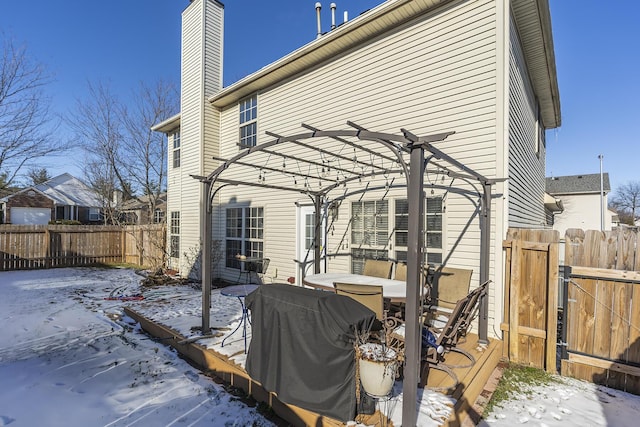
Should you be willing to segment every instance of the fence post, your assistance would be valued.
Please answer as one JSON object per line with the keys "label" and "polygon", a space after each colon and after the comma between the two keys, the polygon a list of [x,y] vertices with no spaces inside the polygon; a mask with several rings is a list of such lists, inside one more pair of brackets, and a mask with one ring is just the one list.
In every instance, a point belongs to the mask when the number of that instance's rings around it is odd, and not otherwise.
{"label": "fence post", "polygon": [[548,247],[547,260],[547,317],[546,356],[546,371],[556,373],[556,350],[557,340],[558,288],[559,260],[558,243],[550,243]]}
{"label": "fence post", "polygon": [[139,247],[138,256],[138,264],[143,267],[144,255],[144,235],[142,227],[140,225],[138,243]]}
{"label": "fence post", "polygon": [[122,263],[126,263],[126,248],[127,244],[126,233],[126,226],[122,226],[121,233],[121,261]]}
{"label": "fence post", "polygon": [[51,260],[52,256],[51,251],[52,244],[51,240],[52,239],[49,227],[48,225],[45,230],[45,236],[44,241],[45,239],[45,251],[44,249],[45,257],[45,268],[51,268],[52,263]]}
{"label": "fence post", "polygon": [[513,240],[511,251],[511,278],[509,296],[510,296],[509,331],[509,361],[518,361],[519,349],[518,330],[519,332],[519,290],[521,279],[521,245],[519,240]]}
{"label": "fence post", "polygon": [[561,336],[561,359],[565,360],[568,359],[567,342],[567,331],[568,309],[568,285],[570,281],[571,271],[571,266],[565,265],[563,274],[564,278],[563,283],[563,314]]}

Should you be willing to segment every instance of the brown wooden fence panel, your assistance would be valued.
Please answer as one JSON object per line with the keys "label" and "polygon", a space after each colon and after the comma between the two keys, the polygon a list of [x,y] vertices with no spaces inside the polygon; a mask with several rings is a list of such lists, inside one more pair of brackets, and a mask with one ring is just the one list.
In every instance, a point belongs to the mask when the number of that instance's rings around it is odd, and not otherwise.
{"label": "brown wooden fence panel", "polygon": [[[558,260],[558,243],[543,242],[557,238],[557,232],[548,232],[549,230],[526,231],[509,235],[514,238],[504,242],[507,263],[505,273],[505,322],[502,327],[505,332],[505,349],[503,354],[507,354],[511,361],[544,369],[552,372],[556,371],[557,306]],[[522,237],[539,239],[544,243],[519,240]]]}
{"label": "brown wooden fence panel", "polygon": [[617,256],[615,269],[620,270],[634,270],[636,269],[634,264],[635,258],[636,245],[638,240],[638,233],[627,229],[618,230],[618,235]]}
{"label": "brown wooden fence panel", "polygon": [[165,233],[165,227],[162,225],[144,225],[140,226],[126,226],[121,237],[125,242],[124,248],[125,254],[125,262],[142,265],[153,266],[162,266],[165,258],[165,250],[166,246]]}
{"label": "brown wooden fence panel", "polygon": [[[638,394],[640,390],[640,315],[640,272],[620,271],[608,269],[585,267],[571,267],[567,292],[568,297],[565,309],[567,334],[566,346],[568,354],[562,362],[562,374],[568,375]],[[591,256],[591,262],[602,262],[607,258]],[[609,242],[603,242],[606,246],[610,246]],[[597,253],[592,249],[591,254]]]}
{"label": "brown wooden fence panel", "polygon": [[163,225],[138,226],[128,237],[123,228],[118,226],[67,226],[63,225],[31,226],[0,225],[0,270],[31,269],[70,266],[79,266],[100,263],[122,263],[127,257],[126,248],[132,245],[137,248],[136,257],[127,261],[135,264],[147,266],[164,266],[164,237],[165,229]]}
{"label": "brown wooden fence panel", "polygon": [[565,265],[621,270],[640,270],[640,257],[638,253],[637,244],[640,240],[638,237],[639,233],[627,228],[619,228],[612,231],[603,232],[595,230],[567,229],[565,237]]}

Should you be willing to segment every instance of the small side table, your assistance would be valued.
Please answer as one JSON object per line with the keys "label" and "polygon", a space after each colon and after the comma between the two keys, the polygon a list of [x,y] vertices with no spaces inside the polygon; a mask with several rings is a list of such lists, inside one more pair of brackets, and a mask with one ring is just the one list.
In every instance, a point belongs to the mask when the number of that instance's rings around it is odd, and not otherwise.
{"label": "small side table", "polygon": [[240,322],[235,329],[224,338],[221,345],[223,347],[226,340],[241,328],[243,328],[244,348],[245,355],[247,351],[247,321],[250,324],[248,309],[244,303],[244,298],[259,287],[261,285],[253,284],[242,284],[240,285],[235,285],[226,287],[221,290],[221,295],[229,297],[236,297],[240,303],[242,308],[242,313]]}

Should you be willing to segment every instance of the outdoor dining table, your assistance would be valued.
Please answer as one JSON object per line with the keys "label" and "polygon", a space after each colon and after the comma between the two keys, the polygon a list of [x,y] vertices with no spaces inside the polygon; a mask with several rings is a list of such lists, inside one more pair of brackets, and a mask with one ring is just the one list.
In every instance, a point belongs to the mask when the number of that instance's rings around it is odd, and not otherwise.
{"label": "outdoor dining table", "polygon": [[404,281],[350,273],[320,273],[305,276],[303,280],[304,285],[318,289],[329,290],[333,291],[335,282],[378,286],[382,286],[383,290],[383,296],[393,302],[406,303],[406,282]]}

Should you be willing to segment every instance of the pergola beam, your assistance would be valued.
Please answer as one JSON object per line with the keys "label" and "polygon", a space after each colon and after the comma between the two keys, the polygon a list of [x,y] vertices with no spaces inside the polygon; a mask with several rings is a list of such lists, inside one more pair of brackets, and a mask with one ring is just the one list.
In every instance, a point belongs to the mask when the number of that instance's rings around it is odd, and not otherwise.
{"label": "pergola beam", "polygon": [[[341,137],[333,137],[332,139],[345,144],[354,148],[364,151],[369,154],[389,161],[394,162],[398,160],[389,156],[383,155],[372,150],[366,147],[361,146]],[[304,123],[302,123],[301,126],[312,131],[317,132],[322,131],[319,129]]]}
{"label": "pergola beam", "polygon": [[[317,152],[328,157],[331,157],[341,159],[349,163],[359,164],[359,165],[368,167],[374,169],[385,169],[381,166],[379,166],[372,163],[365,162],[355,159],[346,157],[342,155],[330,152],[326,150],[298,141],[292,141],[297,145]],[[270,136],[279,138],[280,136],[274,133],[267,131],[264,132]],[[327,168],[332,168],[327,161]]]}
{"label": "pergola beam", "polygon": [[[298,172],[281,169],[274,168],[266,166],[261,166],[245,162],[237,161],[236,160],[235,164],[248,167],[259,170],[264,170],[272,172],[276,172],[281,173],[285,175],[292,176],[297,176],[303,178],[317,178],[317,176],[305,174]],[[211,159],[224,162],[229,160],[219,158],[214,155]],[[334,182],[338,182],[338,180],[324,177],[322,179],[326,181]]]}

